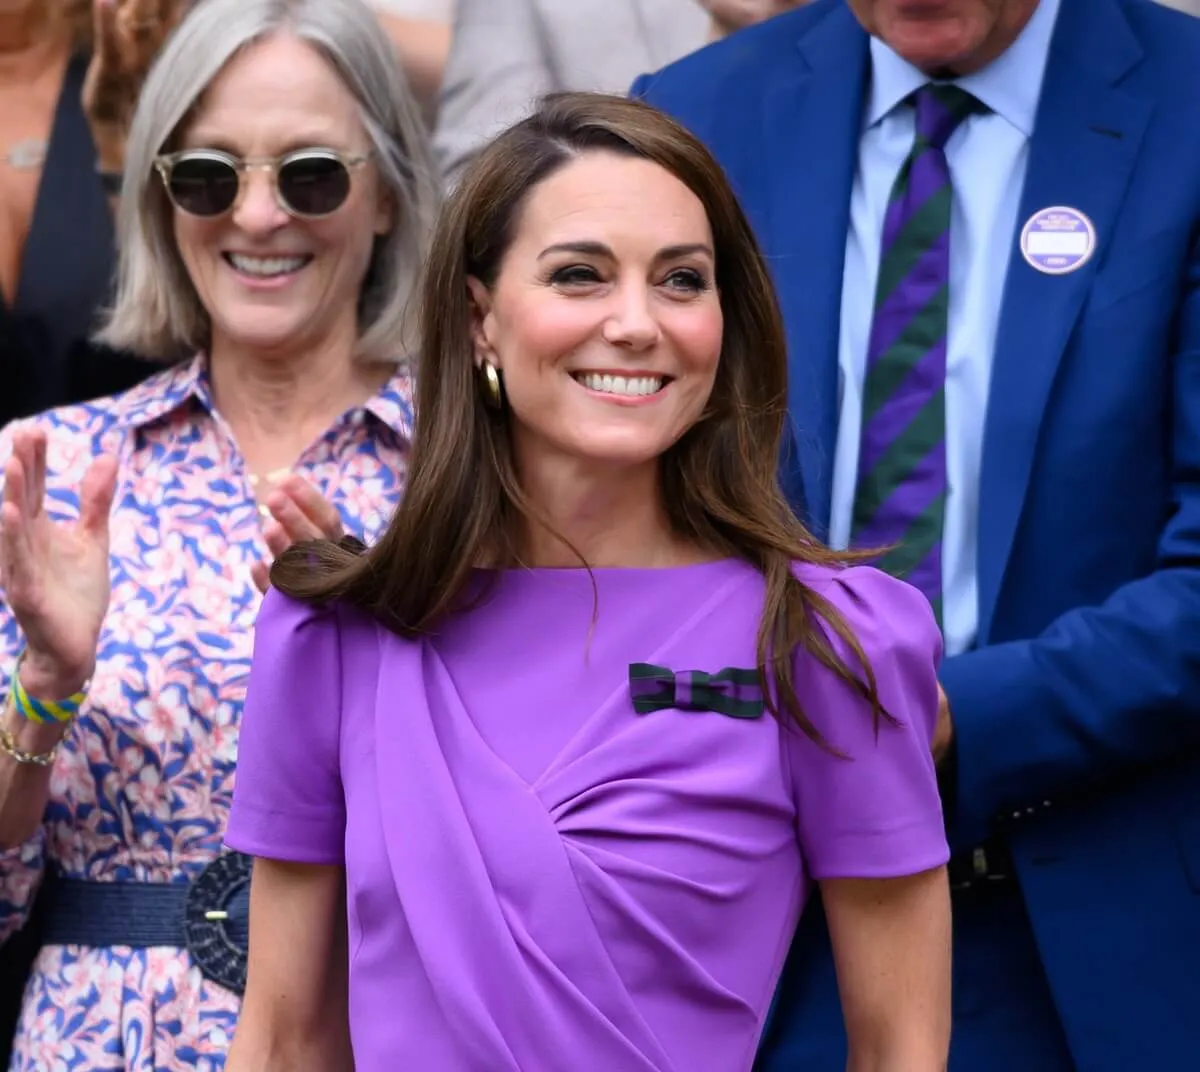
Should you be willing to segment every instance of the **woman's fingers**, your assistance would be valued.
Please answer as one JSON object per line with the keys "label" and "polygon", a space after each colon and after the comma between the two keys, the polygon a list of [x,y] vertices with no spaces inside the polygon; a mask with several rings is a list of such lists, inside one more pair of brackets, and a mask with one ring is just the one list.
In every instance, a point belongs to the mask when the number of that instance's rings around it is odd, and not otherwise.
{"label": "woman's fingers", "polygon": [[32,443],[31,471],[28,475],[29,497],[29,515],[31,519],[40,515],[44,507],[46,483],[47,448],[47,438],[42,430],[31,430],[29,433]]}
{"label": "woman's fingers", "polygon": [[264,539],[272,557],[278,557],[295,542],[301,542],[292,537],[279,523],[274,522],[267,525],[264,531]]}
{"label": "woman's fingers", "polygon": [[[13,438],[11,458],[6,469],[5,494],[16,504],[23,514],[28,515],[33,510],[29,477],[33,469],[33,444],[28,431],[22,429],[16,431]],[[13,468],[14,479],[10,480],[7,474],[7,468]]]}
{"label": "woman's fingers", "polygon": [[18,582],[16,577],[18,553],[16,547],[20,522],[20,512],[15,503],[8,499],[6,489],[6,498],[0,505],[0,584],[4,587],[7,597],[11,602],[13,585]]}
{"label": "woman's fingers", "polygon": [[[345,531],[337,511],[314,486],[298,476],[291,476],[271,492],[266,503],[272,518],[264,528],[263,537],[272,558],[278,558],[293,544],[322,539],[339,540]],[[253,580],[259,590],[265,592],[269,584],[269,565],[263,561],[252,565],[251,570]]]}
{"label": "woman's fingers", "polygon": [[340,515],[335,507],[309,482],[297,475],[291,475],[276,490],[275,494],[288,498],[299,516],[293,516],[295,526],[306,535],[294,535],[296,540],[323,538],[333,540],[340,539],[344,532]]}
{"label": "woman's fingers", "polygon": [[272,493],[267,502],[274,524],[268,528],[276,528],[284,534],[288,544],[320,538],[321,534],[318,528],[299,508],[291,498],[280,490]]}
{"label": "woman's fingers", "polygon": [[5,554],[7,571],[12,574],[7,584],[19,584],[28,574],[31,568],[32,543],[29,530],[33,512],[30,508],[29,466],[21,455],[28,457],[31,453],[29,443],[24,443],[19,454],[14,446],[14,453],[5,470]]}
{"label": "woman's fingers", "polygon": [[110,455],[103,455],[91,463],[85,474],[81,485],[79,525],[82,530],[93,536],[102,536],[107,544],[109,516],[116,485],[117,471],[117,460]]}
{"label": "woman's fingers", "polygon": [[26,497],[25,482],[25,468],[15,455],[5,468],[5,497],[0,509],[0,562],[6,598],[11,605],[19,606],[26,596],[34,576],[33,551],[28,515],[23,512],[22,505]]}
{"label": "woman's fingers", "polygon": [[19,510],[24,504],[24,468],[19,448],[19,440],[14,437],[12,454],[6,463],[4,469],[3,501],[13,503]]}
{"label": "woman's fingers", "polygon": [[265,594],[269,586],[269,578],[270,568],[268,564],[262,561],[255,561],[251,567],[251,574],[253,582],[260,592]]}

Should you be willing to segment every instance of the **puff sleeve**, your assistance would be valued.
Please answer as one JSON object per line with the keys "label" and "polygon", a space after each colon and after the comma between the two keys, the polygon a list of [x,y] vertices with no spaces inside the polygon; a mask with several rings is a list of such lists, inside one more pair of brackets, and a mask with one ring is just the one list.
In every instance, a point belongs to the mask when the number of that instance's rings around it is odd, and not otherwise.
{"label": "puff sleeve", "polygon": [[[873,568],[853,567],[808,584],[829,599],[858,638],[874,672],[883,706],[898,722],[880,721],[877,733],[870,708],[849,685],[802,650],[796,657],[795,682],[805,712],[827,742],[848,758],[833,755],[798,732],[788,733],[789,762],[793,781],[799,839],[808,872],[813,879],[899,877],[942,866],[949,856],[931,746],[938,708],[937,672],[942,642],[928,602],[916,589]],[[854,661],[843,641],[827,629],[836,650],[853,666]]]}
{"label": "puff sleeve", "polygon": [[266,595],[257,620],[253,658],[240,730],[236,783],[226,838],[227,846],[250,855],[300,863],[335,865],[343,862],[346,816],[340,770],[341,662],[336,608],[316,608],[292,600],[273,589]]}

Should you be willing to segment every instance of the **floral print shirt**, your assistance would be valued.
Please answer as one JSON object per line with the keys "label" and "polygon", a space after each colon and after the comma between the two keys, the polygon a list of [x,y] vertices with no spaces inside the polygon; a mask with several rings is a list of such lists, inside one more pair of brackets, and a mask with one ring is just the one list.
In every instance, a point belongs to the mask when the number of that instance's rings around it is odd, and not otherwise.
{"label": "floral print shirt", "polygon": [[[115,452],[121,463],[110,525],[112,594],[90,692],[54,764],[44,825],[27,844],[0,854],[0,939],[22,926],[47,865],[69,877],[116,881],[187,882],[220,852],[233,787],[238,728],[260,596],[251,578],[251,564],[268,556],[256,502],[237,446],[211,399],[203,357],[157,374],[124,394],[32,417],[48,431],[47,511],[61,520],[77,517],[79,481],[98,451]],[[26,990],[10,1069],[26,1072],[143,1072],[178,1069],[221,1070],[236,1019],[237,997],[203,977],[184,951],[168,949],[44,947]],[[402,366],[363,408],[349,411],[306,451],[295,467],[339,508],[348,531],[370,541],[381,533],[404,488],[413,414],[411,378]],[[0,700],[4,700],[22,639],[0,590]],[[0,433],[0,467],[11,453],[11,426]]]}

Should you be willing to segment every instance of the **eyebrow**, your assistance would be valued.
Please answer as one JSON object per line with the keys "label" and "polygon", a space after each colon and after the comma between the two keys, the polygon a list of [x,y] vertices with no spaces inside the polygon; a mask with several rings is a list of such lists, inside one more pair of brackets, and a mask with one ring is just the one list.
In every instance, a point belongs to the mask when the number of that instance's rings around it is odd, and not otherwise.
{"label": "eyebrow", "polygon": [[[616,259],[613,251],[605,244],[593,241],[579,241],[554,244],[543,250],[537,260],[541,260],[550,255],[561,253],[571,253]],[[672,260],[701,253],[711,259],[715,259],[712,249],[705,243],[691,243],[664,247],[655,254],[655,260]]]}
{"label": "eyebrow", "polygon": [[[209,135],[201,128],[198,133],[189,132],[184,140],[190,143],[187,148],[202,148],[222,151],[234,156],[244,155],[229,138],[214,131]],[[331,139],[332,131],[326,131],[315,136],[305,136],[289,138],[278,146],[275,156],[285,156],[293,152],[317,147],[336,149],[337,147]]]}

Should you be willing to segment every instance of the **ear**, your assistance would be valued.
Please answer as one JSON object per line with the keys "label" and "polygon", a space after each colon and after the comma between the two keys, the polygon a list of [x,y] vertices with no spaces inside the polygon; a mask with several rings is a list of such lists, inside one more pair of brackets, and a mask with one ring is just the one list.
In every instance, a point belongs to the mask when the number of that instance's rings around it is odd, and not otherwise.
{"label": "ear", "polygon": [[499,369],[500,365],[493,343],[495,328],[492,297],[490,291],[478,278],[470,276],[467,281],[471,314],[471,333],[474,350],[474,362],[478,368],[486,358]]}
{"label": "ear", "polygon": [[397,224],[397,208],[394,197],[390,191],[380,182],[380,189],[376,199],[376,208],[374,224],[374,232],[376,236],[382,236],[391,232]]}

